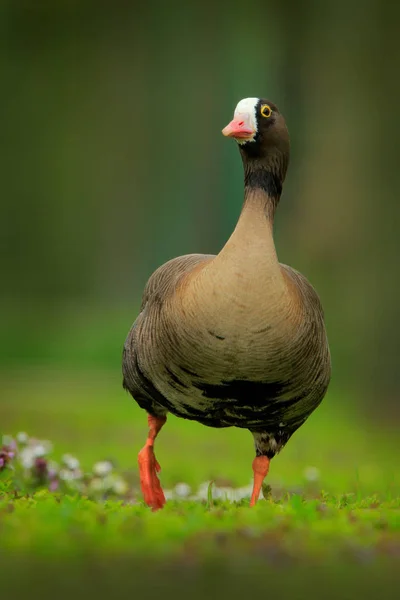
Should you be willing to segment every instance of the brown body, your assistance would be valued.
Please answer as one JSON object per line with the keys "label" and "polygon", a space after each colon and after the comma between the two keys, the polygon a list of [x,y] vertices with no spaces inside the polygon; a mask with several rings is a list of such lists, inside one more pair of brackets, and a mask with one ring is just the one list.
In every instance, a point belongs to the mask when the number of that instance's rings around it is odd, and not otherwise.
{"label": "brown body", "polygon": [[245,170],[245,200],[236,228],[218,255],[189,255],[176,258],[163,265],[151,276],[144,292],[141,311],[126,340],[123,361],[124,386],[150,415],[161,418],[168,412],[215,427],[235,426],[249,429],[254,435],[257,456],[273,457],[322,400],[330,380],[330,357],[320,301],[314,289],[300,273],[278,262],[273,237],[273,219],[289,157],[279,146],[281,119],[280,114],[271,135],[258,140],[259,151],[241,149]]}
{"label": "brown body", "polygon": [[[142,407],[157,416],[170,411],[180,416],[218,427],[233,425],[271,434],[269,454],[274,454],[320,402],[329,383],[330,363],[321,306],[315,291],[303,276],[278,262],[273,241],[271,223],[266,217],[264,192],[254,192],[247,199],[236,229],[218,256],[190,255],[177,258],[165,264],[153,274],[144,293],[142,310],[129,335],[125,347],[124,372],[125,384]],[[146,383],[157,391],[146,390]]]}

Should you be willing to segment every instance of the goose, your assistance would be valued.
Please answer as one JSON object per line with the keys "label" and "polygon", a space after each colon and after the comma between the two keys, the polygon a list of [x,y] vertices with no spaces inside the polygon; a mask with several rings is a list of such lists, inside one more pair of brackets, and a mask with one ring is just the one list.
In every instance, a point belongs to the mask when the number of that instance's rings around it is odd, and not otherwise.
{"label": "goose", "polygon": [[164,507],[165,497],[157,474],[160,470],[154,451],[155,439],[166,421],[168,413],[215,428],[234,427],[248,429],[254,437],[255,457],[252,463],[253,485],[250,506],[256,505],[272,459],[321,402],[326,393],[331,378],[331,360],[322,306],[316,291],[303,275],[289,266],[279,263],[273,237],[273,223],[288,165],[290,146],[288,130],[284,119],[277,106],[266,99],[246,98],[237,103],[233,119],[222,131],[223,135],[236,141],[242,158],[244,174],[244,203],[234,231],[218,255],[190,254],[169,260],[153,273],[145,286],[139,315],[130,329],[123,348],[123,386],[148,414],[148,438],[138,457],[141,487],[145,503],[154,511]]}

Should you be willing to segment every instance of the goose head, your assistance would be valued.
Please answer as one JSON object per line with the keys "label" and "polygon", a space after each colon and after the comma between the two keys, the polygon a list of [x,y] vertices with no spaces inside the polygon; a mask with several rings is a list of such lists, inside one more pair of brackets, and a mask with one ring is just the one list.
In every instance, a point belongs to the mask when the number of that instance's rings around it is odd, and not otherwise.
{"label": "goose head", "polygon": [[224,136],[235,139],[238,144],[243,158],[249,158],[253,157],[259,159],[266,158],[278,150],[283,155],[288,158],[289,152],[289,135],[285,121],[277,106],[268,100],[259,98],[248,98],[240,100],[235,109],[233,119],[222,131]]}

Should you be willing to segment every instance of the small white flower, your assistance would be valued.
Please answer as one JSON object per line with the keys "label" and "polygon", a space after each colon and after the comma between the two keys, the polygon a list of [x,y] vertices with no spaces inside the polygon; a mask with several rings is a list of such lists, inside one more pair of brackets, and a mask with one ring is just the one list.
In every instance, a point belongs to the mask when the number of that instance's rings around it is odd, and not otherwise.
{"label": "small white flower", "polygon": [[104,477],[103,478],[104,488],[110,490],[111,490],[116,479],[115,475],[113,474],[109,474]]}
{"label": "small white flower", "polygon": [[29,440],[29,436],[24,432],[19,432],[16,437],[18,443],[22,445],[26,445],[27,444]]}
{"label": "small white flower", "polygon": [[47,454],[45,446],[42,444],[40,443],[38,444],[32,448],[32,452],[34,457],[39,458],[43,457]]}
{"label": "small white flower", "polygon": [[94,478],[93,478],[90,483],[90,489],[94,492],[100,492],[104,491],[104,480],[98,477]]}
{"label": "small white flower", "polygon": [[66,469],[61,469],[59,473],[59,475],[60,479],[64,481],[68,481],[72,479],[73,477],[73,473],[70,471]]}
{"label": "small white flower", "polygon": [[127,483],[127,482],[122,479],[118,479],[114,481],[112,491],[118,495],[125,495],[128,491],[129,487]]}
{"label": "small white flower", "polygon": [[72,471],[74,471],[78,469],[80,465],[79,460],[73,456],[69,454],[64,454],[62,458],[62,461],[65,466]]}
{"label": "small white flower", "polygon": [[30,469],[33,467],[34,463],[35,456],[33,448],[28,447],[24,447],[21,451],[19,455],[19,459],[22,466],[26,469]]}
{"label": "small white flower", "polygon": [[110,473],[112,472],[113,466],[110,461],[98,461],[93,467],[93,473],[98,476],[100,477],[104,477]]}
{"label": "small white flower", "polygon": [[197,494],[197,498],[200,499],[207,499],[208,494],[208,490],[210,482],[211,481],[206,481],[202,483],[201,483],[198,489]]}
{"label": "small white flower", "polygon": [[183,483],[179,483],[175,486],[175,490],[174,490],[176,495],[182,498],[184,498],[188,497],[191,493],[191,488],[188,484],[181,482]]}
{"label": "small white flower", "polygon": [[310,466],[304,470],[304,476],[308,481],[313,482],[318,480],[320,476],[320,472],[319,471],[316,467]]}
{"label": "small white flower", "polygon": [[82,472],[79,470],[73,470],[66,468],[68,469],[61,469],[59,473],[59,478],[65,481],[70,481],[79,480],[82,476]]}

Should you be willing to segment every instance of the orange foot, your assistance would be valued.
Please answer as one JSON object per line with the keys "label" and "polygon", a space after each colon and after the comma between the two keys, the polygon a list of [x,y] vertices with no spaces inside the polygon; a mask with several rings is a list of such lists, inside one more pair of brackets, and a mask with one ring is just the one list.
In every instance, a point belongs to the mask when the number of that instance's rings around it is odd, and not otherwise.
{"label": "orange foot", "polygon": [[257,502],[259,497],[263,482],[267,474],[268,474],[270,461],[267,456],[259,456],[254,459],[252,464],[254,476],[253,490],[250,502],[250,507],[254,506]]}
{"label": "orange foot", "polygon": [[139,453],[138,458],[141,487],[145,503],[152,508],[153,511],[163,508],[166,501],[160,482],[157,475],[161,468],[155,457],[153,446],[146,445]]}

